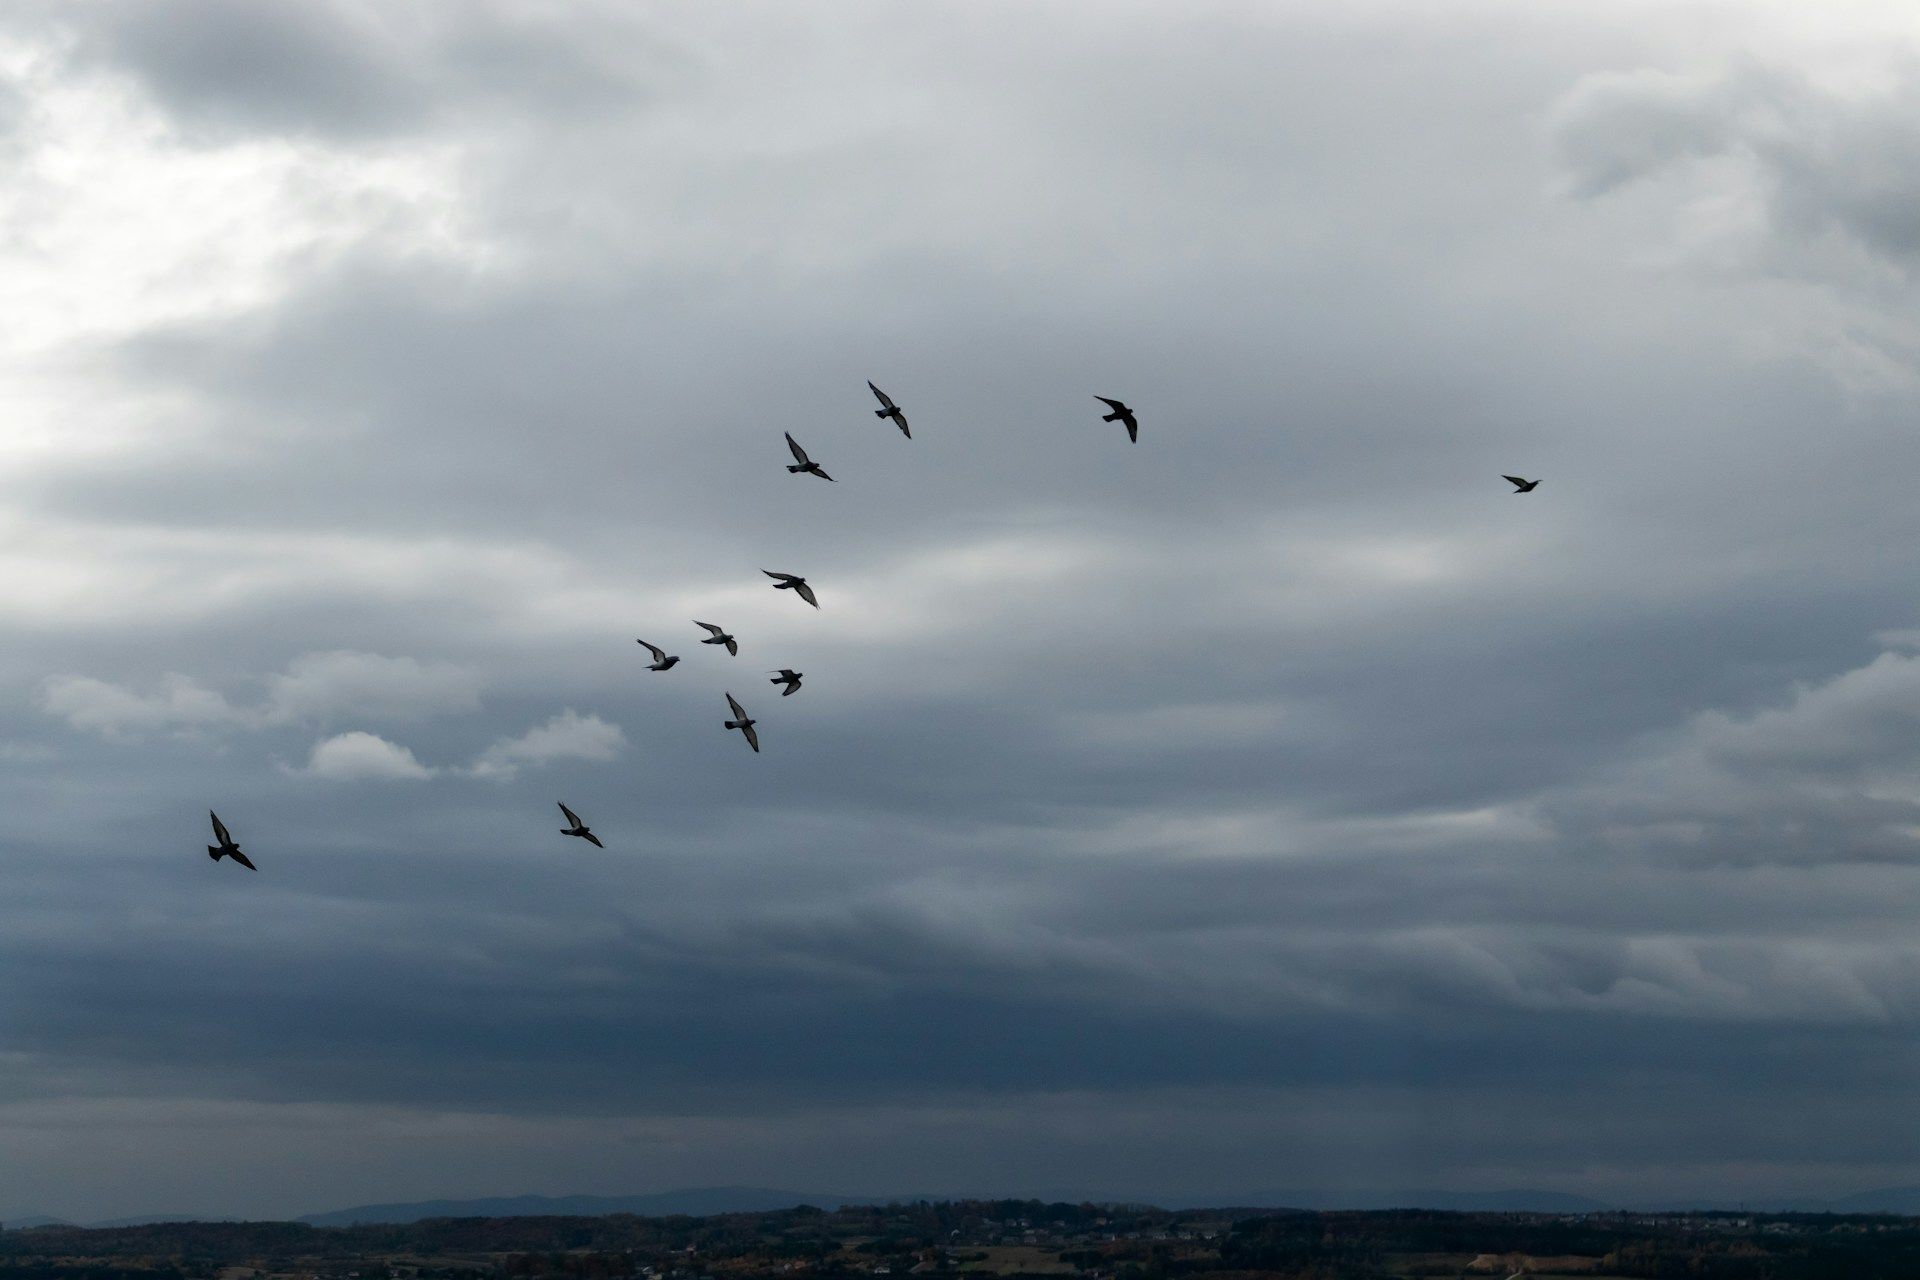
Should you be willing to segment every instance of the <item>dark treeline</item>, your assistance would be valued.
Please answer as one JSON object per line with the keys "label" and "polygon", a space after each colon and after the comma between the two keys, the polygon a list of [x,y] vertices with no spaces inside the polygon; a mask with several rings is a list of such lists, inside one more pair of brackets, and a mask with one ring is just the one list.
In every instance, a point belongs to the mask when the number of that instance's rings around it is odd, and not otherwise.
{"label": "dark treeline", "polygon": [[641,1217],[633,1215],[430,1219],[414,1223],[325,1228],[290,1222],[167,1223],[115,1228],[41,1227],[0,1232],[0,1258],[78,1256],[103,1258],[173,1256],[276,1259],[401,1254],[546,1252],[576,1250],[618,1252],[749,1247],[768,1234],[835,1240],[853,1235],[880,1235],[905,1225],[934,1236],[986,1222],[1025,1219],[1042,1224],[1063,1223],[1077,1230],[1097,1220],[1147,1226],[1168,1223],[1178,1216],[1157,1210],[999,1199],[847,1208],[830,1212],[806,1206],[791,1210],[695,1217]]}
{"label": "dark treeline", "polygon": [[796,1274],[818,1280],[912,1273],[954,1275],[988,1260],[988,1249],[1016,1243],[1057,1273],[1063,1266],[1093,1280],[1365,1280],[1372,1277],[1499,1275],[1503,1258],[1581,1259],[1579,1270],[1642,1280],[1909,1280],[1920,1275],[1920,1219],[1831,1215],[1580,1216],[1404,1211],[1350,1212],[1207,1210],[1172,1212],[1145,1207],[1003,1200],[903,1204],[686,1217],[609,1216],[437,1219],[408,1224],[323,1228],[296,1223],[174,1223],[103,1229],[48,1227],[0,1232],[0,1280],[202,1280],[229,1266],[248,1266],[270,1274],[386,1280],[691,1280]]}

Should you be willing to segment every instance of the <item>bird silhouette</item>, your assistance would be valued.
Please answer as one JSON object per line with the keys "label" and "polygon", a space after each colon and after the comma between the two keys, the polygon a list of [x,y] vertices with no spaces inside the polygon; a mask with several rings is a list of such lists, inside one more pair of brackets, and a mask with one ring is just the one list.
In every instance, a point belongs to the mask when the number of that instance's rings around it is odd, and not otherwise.
{"label": "bird silhouette", "polygon": [[600,840],[581,820],[578,816],[563,803],[559,803],[559,807],[570,824],[570,828],[563,828],[561,834],[582,838],[599,848],[605,848]]}
{"label": "bird silhouette", "polygon": [[780,669],[776,674],[776,678],[770,681],[771,684],[782,684],[786,686],[783,690],[782,697],[789,696],[798,690],[801,686],[802,673],[789,669]]}
{"label": "bird silhouette", "polygon": [[867,385],[883,408],[875,411],[875,416],[884,419],[892,419],[906,437],[911,438],[910,429],[902,411],[888,395],[882,391],[869,380]]}
{"label": "bird silhouette", "polygon": [[1515,485],[1515,493],[1528,493],[1537,488],[1541,481],[1537,480],[1529,480],[1513,475],[1504,475],[1503,478]]}
{"label": "bird silhouette", "polygon": [[699,642],[708,645],[724,645],[728,651],[730,655],[737,656],[738,648],[735,637],[725,632],[721,628],[710,623],[694,620],[696,625],[705,629],[710,632],[710,637]]}
{"label": "bird silhouette", "polygon": [[728,704],[735,718],[725,721],[726,729],[739,729],[755,753],[760,751],[759,741],[754,727],[757,722],[747,716],[744,710],[729,691],[725,696]]}
{"label": "bird silhouette", "polygon": [[1133,411],[1121,401],[1098,395],[1093,397],[1108,405],[1112,411],[1100,419],[1107,422],[1118,421],[1124,424],[1131,442],[1137,443],[1138,431],[1138,423]]}
{"label": "bird silhouette", "polygon": [[227,829],[215,813],[210,811],[211,824],[218,843],[206,847],[211,858],[217,862],[224,856],[229,858],[250,870],[258,870],[255,866],[234,842]]}
{"label": "bird silhouette", "polygon": [[777,590],[790,589],[815,608],[819,609],[819,603],[806,579],[793,575],[763,570],[763,573],[776,580],[773,588]]}
{"label": "bird silhouette", "polygon": [[651,671],[667,671],[680,661],[679,655],[667,655],[662,649],[643,640],[635,641],[649,651],[655,660],[649,667]]}
{"label": "bird silhouette", "polygon": [[811,460],[805,451],[794,439],[790,433],[785,433],[785,438],[790,450],[798,465],[791,465],[786,468],[791,473],[808,473],[829,481],[834,480],[819,465]]}

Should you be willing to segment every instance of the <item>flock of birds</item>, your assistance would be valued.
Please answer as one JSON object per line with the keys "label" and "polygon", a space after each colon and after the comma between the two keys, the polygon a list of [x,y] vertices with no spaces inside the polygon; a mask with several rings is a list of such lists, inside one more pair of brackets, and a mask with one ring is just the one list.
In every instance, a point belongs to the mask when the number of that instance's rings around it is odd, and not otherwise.
{"label": "flock of birds", "polygon": [[[256,865],[243,853],[216,813],[209,812],[217,844],[206,847],[215,862],[225,857],[252,871]],[[738,730],[755,754],[761,750],[755,720],[729,691],[724,695],[732,717],[724,721],[725,730]],[[805,577],[762,569],[775,590],[789,590],[817,610],[820,606],[815,593]],[[892,421],[906,438],[911,439],[911,430],[902,408],[887,394],[870,381],[866,383],[881,407],[873,412],[879,419]],[[1138,442],[1139,424],[1134,411],[1120,400],[1102,396],[1093,397],[1110,408],[1100,421],[1122,423],[1131,442]],[[831,482],[832,478],[788,432],[784,439],[795,462],[786,468],[789,473],[810,475]],[[605,847],[598,837],[566,803],[557,804],[568,824],[560,834],[585,840],[599,848]],[[694,620],[694,625],[710,633],[698,643],[725,648],[730,656],[738,656],[738,639],[714,623]],[[641,638],[637,642],[653,656],[647,670],[663,673],[675,667],[682,659]],[[782,697],[791,696],[802,687],[802,672],[782,667],[769,683],[782,686]],[[1541,482],[1505,474],[1517,494],[1532,492]]]}

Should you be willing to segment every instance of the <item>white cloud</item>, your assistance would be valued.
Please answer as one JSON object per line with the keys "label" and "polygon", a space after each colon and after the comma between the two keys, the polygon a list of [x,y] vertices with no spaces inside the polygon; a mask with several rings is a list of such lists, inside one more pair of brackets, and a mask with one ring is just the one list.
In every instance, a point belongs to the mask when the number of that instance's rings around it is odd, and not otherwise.
{"label": "white cloud", "polygon": [[594,715],[581,715],[570,709],[517,737],[501,739],[488,748],[473,766],[471,772],[478,777],[508,779],[516,775],[521,765],[542,764],[558,759],[611,760],[626,746],[625,735],[619,727]]}
{"label": "white cloud", "polygon": [[315,744],[304,772],[310,776],[339,781],[374,779],[393,780],[418,780],[432,777],[437,771],[421,763],[408,748],[364,731],[351,731],[324,740]]}
{"label": "white cloud", "polygon": [[281,673],[266,677],[267,696],[253,706],[234,705],[222,694],[178,673],[168,673],[152,693],[86,676],[60,675],[43,682],[41,708],[78,728],[113,736],[144,731],[255,728],[324,721],[338,716],[413,719],[436,713],[472,710],[478,706],[479,676],[461,665],[341,650],[300,655]]}
{"label": "white cloud", "polygon": [[52,676],[42,684],[41,706],[47,713],[66,719],[73,727],[110,736],[157,730],[188,731],[230,726],[246,721],[247,713],[230,705],[222,695],[174,672],[163,677],[157,690],[149,694],[89,677],[73,675]]}

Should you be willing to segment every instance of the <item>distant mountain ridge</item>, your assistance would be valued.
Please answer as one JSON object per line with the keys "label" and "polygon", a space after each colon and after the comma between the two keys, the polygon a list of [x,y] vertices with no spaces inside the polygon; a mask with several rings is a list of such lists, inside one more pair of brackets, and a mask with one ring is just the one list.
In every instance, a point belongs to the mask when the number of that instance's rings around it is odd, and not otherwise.
{"label": "distant mountain ridge", "polygon": [[825,1209],[919,1200],[1036,1198],[1047,1201],[1153,1204],[1178,1208],[1423,1209],[1466,1212],[1525,1212],[1580,1213],[1601,1212],[1616,1207],[1601,1201],[1567,1193],[1522,1189],[1488,1192],[1459,1192],[1436,1189],[1336,1192],[1296,1189],[1258,1192],[1205,1198],[1119,1196],[1076,1190],[1051,1189],[1033,1197],[1000,1195],[954,1196],[941,1195],[859,1196],[810,1194],[766,1188],[723,1187],[680,1190],[633,1196],[521,1196],[374,1204],[303,1216],[296,1220],[317,1227],[408,1223],[436,1217],[600,1216],[621,1213],[643,1216],[699,1215],[781,1210],[807,1203]]}
{"label": "distant mountain ridge", "polygon": [[[631,1196],[517,1196],[371,1204],[302,1216],[291,1220],[317,1227],[410,1223],[433,1218],[637,1215],[656,1217],[775,1211],[810,1204],[826,1210],[922,1200],[987,1199],[1037,1199],[1047,1202],[1152,1204],[1171,1208],[1347,1210],[1422,1209],[1459,1212],[1599,1213],[1624,1209],[1636,1212],[1726,1211],[1920,1215],[1920,1186],[1880,1188],[1829,1199],[1802,1197],[1644,1201],[1620,1204],[1571,1193],[1522,1188],[1480,1192],[1427,1188],[1335,1191],[1293,1188],[1191,1196],[1134,1196],[1056,1187],[1031,1195],[1018,1193],[856,1196],[737,1186],[682,1189]],[[47,1215],[0,1219],[0,1228],[15,1230],[49,1227],[113,1228],[165,1223],[235,1221],[228,1215],[162,1214],[77,1223]]]}
{"label": "distant mountain ridge", "polygon": [[1639,1212],[1729,1211],[1920,1215],[1920,1186],[1875,1189],[1830,1199],[1798,1197],[1611,1202],[1579,1194],[1529,1188],[1466,1192],[1441,1188],[1331,1190],[1284,1188],[1197,1197],[1125,1195],[1055,1187],[1031,1195],[1005,1192],[930,1195],[860,1196],[809,1194],[766,1188],[732,1187],[688,1189],[634,1196],[525,1196],[371,1205],[301,1217],[297,1220],[318,1226],[411,1222],[430,1217],[595,1216],[616,1213],[657,1216],[760,1212],[811,1204],[824,1209],[925,1200],[1034,1198],[1050,1202],[1135,1203],[1182,1209],[1215,1208],[1341,1210],[1424,1209],[1457,1212],[1518,1212],[1583,1214],[1625,1210]]}
{"label": "distant mountain ridge", "polygon": [[830,1210],[852,1205],[886,1204],[893,1198],[800,1193],[767,1188],[718,1187],[687,1189],[632,1196],[571,1195],[555,1197],[528,1195],[460,1200],[439,1200],[366,1205],[304,1216],[295,1220],[315,1226],[348,1226],[356,1224],[407,1223],[430,1218],[457,1217],[602,1216],[616,1213],[658,1217],[680,1215],[695,1216],[788,1209],[804,1204]]}

